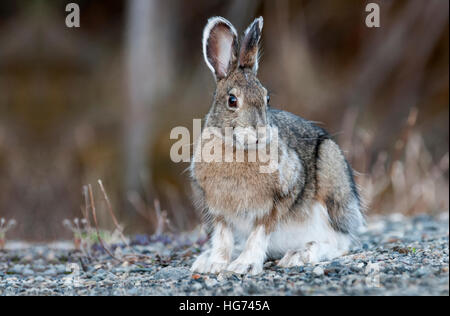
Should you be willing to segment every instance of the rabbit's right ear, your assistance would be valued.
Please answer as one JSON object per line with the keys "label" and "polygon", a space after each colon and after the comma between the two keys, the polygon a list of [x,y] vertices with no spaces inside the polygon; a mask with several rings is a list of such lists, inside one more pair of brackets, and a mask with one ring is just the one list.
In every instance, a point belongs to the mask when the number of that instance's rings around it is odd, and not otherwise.
{"label": "rabbit's right ear", "polygon": [[243,68],[251,68],[256,75],[258,70],[259,56],[259,45],[261,38],[261,34],[263,26],[263,17],[258,17],[260,18],[255,19],[245,32],[244,37],[242,41],[239,59],[239,66]]}
{"label": "rabbit's right ear", "polygon": [[221,17],[214,17],[209,19],[203,33],[203,52],[205,61],[207,65],[211,70],[215,76],[217,81],[226,77],[227,77],[231,70],[237,67],[238,42],[236,30],[230,22]]}

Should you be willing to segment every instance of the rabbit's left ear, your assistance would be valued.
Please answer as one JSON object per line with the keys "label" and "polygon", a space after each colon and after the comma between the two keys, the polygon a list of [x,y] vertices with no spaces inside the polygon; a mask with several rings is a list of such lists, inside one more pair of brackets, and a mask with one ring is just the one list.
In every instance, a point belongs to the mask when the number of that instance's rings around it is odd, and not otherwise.
{"label": "rabbit's left ear", "polygon": [[217,81],[226,77],[237,65],[238,41],[236,31],[232,24],[227,20],[221,17],[214,17],[209,19],[203,34],[203,52],[205,61],[207,65],[211,70],[215,76]]}
{"label": "rabbit's left ear", "polygon": [[263,17],[258,17],[260,18],[255,19],[245,32],[241,45],[239,57],[239,66],[243,68],[249,68],[253,70],[256,75],[258,69],[259,53],[259,42],[260,42],[263,25]]}

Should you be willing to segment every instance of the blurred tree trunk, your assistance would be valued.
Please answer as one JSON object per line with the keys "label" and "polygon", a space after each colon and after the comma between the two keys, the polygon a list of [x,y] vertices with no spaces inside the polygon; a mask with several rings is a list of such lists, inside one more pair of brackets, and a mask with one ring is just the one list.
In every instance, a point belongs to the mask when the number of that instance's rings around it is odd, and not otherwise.
{"label": "blurred tree trunk", "polygon": [[160,100],[167,94],[172,72],[170,58],[172,50],[170,46],[175,42],[170,36],[174,23],[170,16],[173,2],[150,0],[130,0],[128,6],[127,25],[125,43],[126,86],[128,94],[128,102],[125,108],[124,119],[123,142],[124,178],[125,195],[130,191],[143,191],[143,187],[152,188],[152,176],[148,163],[152,156],[152,145],[155,140],[157,116],[155,118],[156,109]]}

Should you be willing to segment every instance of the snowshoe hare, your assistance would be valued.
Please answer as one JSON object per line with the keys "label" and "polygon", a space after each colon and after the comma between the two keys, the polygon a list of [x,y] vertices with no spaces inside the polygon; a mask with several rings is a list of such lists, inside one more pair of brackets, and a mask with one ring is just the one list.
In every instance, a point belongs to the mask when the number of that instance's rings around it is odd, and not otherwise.
{"label": "snowshoe hare", "polygon": [[[201,135],[202,141],[197,141],[194,148],[194,158],[190,167],[191,177],[194,194],[210,236],[209,248],[197,258],[191,269],[201,273],[218,273],[222,271],[230,271],[240,274],[261,274],[266,259],[279,259],[278,265],[284,267],[298,266],[335,258],[346,253],[358,229],[364,222],[359,195],[355,185],[352,170],[339,147],[323,129],[304,119],[287,112],[271,108],[268,93],[257,77],[259,45],[263,24],[262,17],[256,19],[247,29],[239,45],[237,32],[231,23],[222,17],[209,18],[203,34],[203,51],[205,62],[216,78],[216,90],[212,106],[206,117]],[[272,172],[261,172],[262,163],[258,158],[250,162],[251,155],[261,147],[266,149],[276,140],[276,163]],[[235,159],[212,160],[197,158],[212,149],[229,151]],[[254,130],[258,127],[266,128],[270,132],[260,133]],[[208,132],[208,137],[204,137],[205,132],[214,127],[218,132]],[[222,136],[226,128],[232,128],[231,134]],[[240,161],[235,158],[239,151],[245,159]]]}

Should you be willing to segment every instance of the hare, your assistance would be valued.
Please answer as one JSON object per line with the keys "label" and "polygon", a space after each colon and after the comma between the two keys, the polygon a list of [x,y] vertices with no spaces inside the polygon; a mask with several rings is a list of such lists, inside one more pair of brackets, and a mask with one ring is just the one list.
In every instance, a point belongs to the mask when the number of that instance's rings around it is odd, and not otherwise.
{"label": "hare", "polygon": [[[339,147],[325,130],[304,119],[287,112],[271,108],[267,91],[257,78],[260,39],[263,26],[263,18],[259,17],[247,28],[239,46],[237,33],[232,24],[222,17],[209,18],[203,34],[203,52],[205,61],[215,77],[216,89],[212,106],[205,119],[202,136],[208,128],[216,128],[220,133],[209,133],[209,141],[219,143],[219,148],[229,149],[233,155],[242,150],[246,159],[261,146],[267,148],[277,136],[276,153],[277,160],[273,172],[261,172],[261,161],[205,161],[201,159],[193,159],[190,166],[191,181],[194,194],[210,236],[209,247],[193,263],[192,270],[201,273],[218,273],[222,271],[253,275],[261,273],[266,259],[279,260],[277,264],[283,267],[291,267],[328,260],[345,254],[349,249],[359,227],[365,224],[359,194],[354,181],[352,170]],[[194,157],[211,144],[197,141],[194,147]],[[278,134],[267,133],[262,136],[253,129],[257,127],[268,128]],[[225,128],[232,128],[231,142],[220,135]]]}

